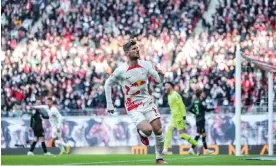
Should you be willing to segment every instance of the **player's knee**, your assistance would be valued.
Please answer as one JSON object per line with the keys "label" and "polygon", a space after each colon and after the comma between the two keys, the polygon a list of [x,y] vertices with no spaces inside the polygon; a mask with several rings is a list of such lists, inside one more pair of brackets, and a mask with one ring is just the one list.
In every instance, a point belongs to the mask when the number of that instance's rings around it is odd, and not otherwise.
{"label": "player's knee", "polygon": [[142,130],[142,132],[148,136],[150,136],[152,133],[152,127],[150,126],[148,127],[144,127]]}
{"label": "player's knee", "polygon": [[58,139],[54,138],[53,137],[52,143],[52,147],[56,147],[55,141]]}
{"label": "player's knee", "polygon": [[202,133],[202,137],[206,137],[206,133]]}
{"label": "player's knee", "polygon": [[178,130],[179,134],[182,134],[186,132],[183,130]]}
{"label": "player's knee", "polygon": [[162,135],[162,128],[157,128],[159,129],[154,130],[154,134],[157,135]]}
{"label": "player's knee", "polygon": [[140,128],[140,129],[145,135],[150,136],[152,134],[152,130],[153,130],[151,126],[149,125],[144,125],[138,128]]}
{"label": "player's knee", "polygon": [[45,138],[44,137],[40,137],[40,141],[43,142],[45,142]]}

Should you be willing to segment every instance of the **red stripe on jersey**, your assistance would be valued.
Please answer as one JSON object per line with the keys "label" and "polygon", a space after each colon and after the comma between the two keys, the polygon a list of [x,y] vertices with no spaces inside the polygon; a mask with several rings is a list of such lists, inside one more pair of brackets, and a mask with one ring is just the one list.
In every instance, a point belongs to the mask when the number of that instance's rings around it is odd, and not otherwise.
{"label": "red stripe on jersey", "polygon": [[127,107],[128,112],[129,111],[133,111],[132,110],[139,107],[142,103],[143,102],[139,102],[141,103],[133,104]]}
{"label": "red stripe on jersey", "polygon": [[129,92],[130,91],[130,87],[129,87],[125,85],[126,93],[127,96]]}
{"label": "red stripe on jersey", "polygon": [[153,109],[155,113],[158,113],[157,109],[155,107],[151,108]]}
{"label": "red stripe on jersey", "polygon": [[132,94],[134,96],[140,94],[140,90],[136,91],[136,92]]}
{"label": "red stripe on jersey", "polygon": [[137,68],[143,68],[138,64],[134,66],[129,66],[129,69],[128,67],[127,71]]}
{"label": "red stripe on jersey", "polygon": [[136,104],[133,102],[132,102],[131,98],[127,98],[126,105],[128,111],[132,111],[134,109],[139,107],[142,103],[142,102]]}
{"label": "red stripe on jersey", "polygon": [[155,81],[153,77],[150,76],[148,77],[149,81],[154,83]]}

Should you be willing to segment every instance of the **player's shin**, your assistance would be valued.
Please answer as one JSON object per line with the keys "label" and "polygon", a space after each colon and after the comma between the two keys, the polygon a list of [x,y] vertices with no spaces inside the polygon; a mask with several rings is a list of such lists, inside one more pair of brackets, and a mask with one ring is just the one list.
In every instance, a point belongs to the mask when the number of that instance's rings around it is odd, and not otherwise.
{"label": "player's shin", "polygon": [[41,143],[44,153],[47,153],[47,148],[45,142],[41,142]]}
{"label": "player's shin", "polygon": [[31,146],[30,152],[33,152],[37,142],[35,141],[34,141]]}
{"label": "player's shin", "polygon": [[164,138],[161,132],[161,135],[155,135],[155,147],[156,155],[156,159],[162,159],[163,157],[162,158],[162,153],[164,146]]}
{"label": "player's shin", "polygon": [[192,144],[195,148],[196,147],[198,143],[197,142],[195,139],[191,138],[192,137],[184,133],[183,133],[179,135],[181,136],[180,137],[185,140]]}
{"label": "player's shin", "polygon": [[63,147],[64,148],[66,149],[65,152],[67,154],[71,153],[70,152],[70,148],[69,144],[66,143],[62,140],[60,140],[61,144]]}
{"label": "player's shin", "polygon": [[62,145],[62,146],[67,147],[69,145],[63,141],[61,141]]}
{"label": "player's shin", "polygon": [[55,144],[58,148],[59,147],[60,151],[60,155],[61,154],[65,152],[65,149],[63,145],[62,146],[62,141],[58,140],[55,140]]}
{"label": "player's shin", "polygon": [[[194,140],[197,141],[198,141],[198,140],[200,137],[201,136],[197,135]],[[192,148],[195,148],[197,146],[193,145],[192,144]]]}
{"label": "player's shin", "polygon": [[203,136],[202,139],[203,145],[205,149],[208,149],[206,141],[206,136]]}
{"label": "player's shin", "polygon": [[169,147],[171,143],[173,130],[170,128],[169,128],[166,133],[164,145],[164,153],[167,152]]}
{"label": "player's shin", "polygon": [[[162,127],[161,123],[160,118],[157,119],[153,120],[151,123],[151,125],[153,129],[155,136],[155,146],[156,158],[158,163],[162,161],[163,162],[165,161],[162,158],[162,153],[164,146],[164,139],[162,131]],[[158,160],[159,159],[161,160]]]}

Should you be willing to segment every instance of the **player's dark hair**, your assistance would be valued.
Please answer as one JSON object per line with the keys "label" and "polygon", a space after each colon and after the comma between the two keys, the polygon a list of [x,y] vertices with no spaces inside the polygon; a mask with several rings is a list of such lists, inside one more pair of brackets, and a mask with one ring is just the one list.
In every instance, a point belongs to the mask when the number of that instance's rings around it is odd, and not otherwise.
{"label": "player's dark hair", "polygon": [[202,92],[202,90],[201,89],[197,89],[195,94],[197,98],[200,98],[200,96]]}
{"label": "player's dark hair", "polygon": [[52,101],[54,100],[50,97],[49,97],[46,99]]}
{"label": "player's dark hair", "polygon": [[132,39],[131,40],[127,42],[127,43],[123,45],[123,49],[125,52],[129,51],[129,50],[131,46],[136,44],[136,41]]}
{"label": "player's dark hair", "polygon": [[170,84],[170,85],[173,89],[175,85],[173,82],[167,81],[169,82],[165,82],[164,85],[166,84]]}

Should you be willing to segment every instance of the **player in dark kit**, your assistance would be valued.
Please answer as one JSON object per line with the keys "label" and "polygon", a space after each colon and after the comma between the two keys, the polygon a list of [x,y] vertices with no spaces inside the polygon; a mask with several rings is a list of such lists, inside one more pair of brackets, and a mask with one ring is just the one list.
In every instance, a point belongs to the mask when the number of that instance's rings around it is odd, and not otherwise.
{"label": "player in dark kit", "polygon": [[45,155],[51,155],[51,153],[47,152],[47,148],[45,142],[44,130],[43,127],[42,122],[42,118],[45,119],[49,119],[49,117],[44,115],[45,114],[41,113],[39,109],[35,108],[32,108],[36,111],[35,112],[32,116],[30,121],[30,130],[33,130],[35,138],[33,144],[32,142],[31,148],[27,154],[28,155],[34,155],[33,151],[35,147],[37,142],[40,140],[42,145],[43,150]]}
{"label": "player in dark kit", "polygon": [[[208,109],[204,101],[205,95],[202,91],[198,89],[196,92],[196,98],[193,102],[192,107],[189,111],[196,115],[196,120],[197,134],[195,138],[196,142],[202,135],[202,139],[203,145],[205,149],[205,154],[212,154],[214,151],[208,149],[206,141],[205,121],[205,111],[208,112],[213,110],[215,109]],[[189,153],[191,154],[194,154],[194,144],[191,149],[190,147]]]}

